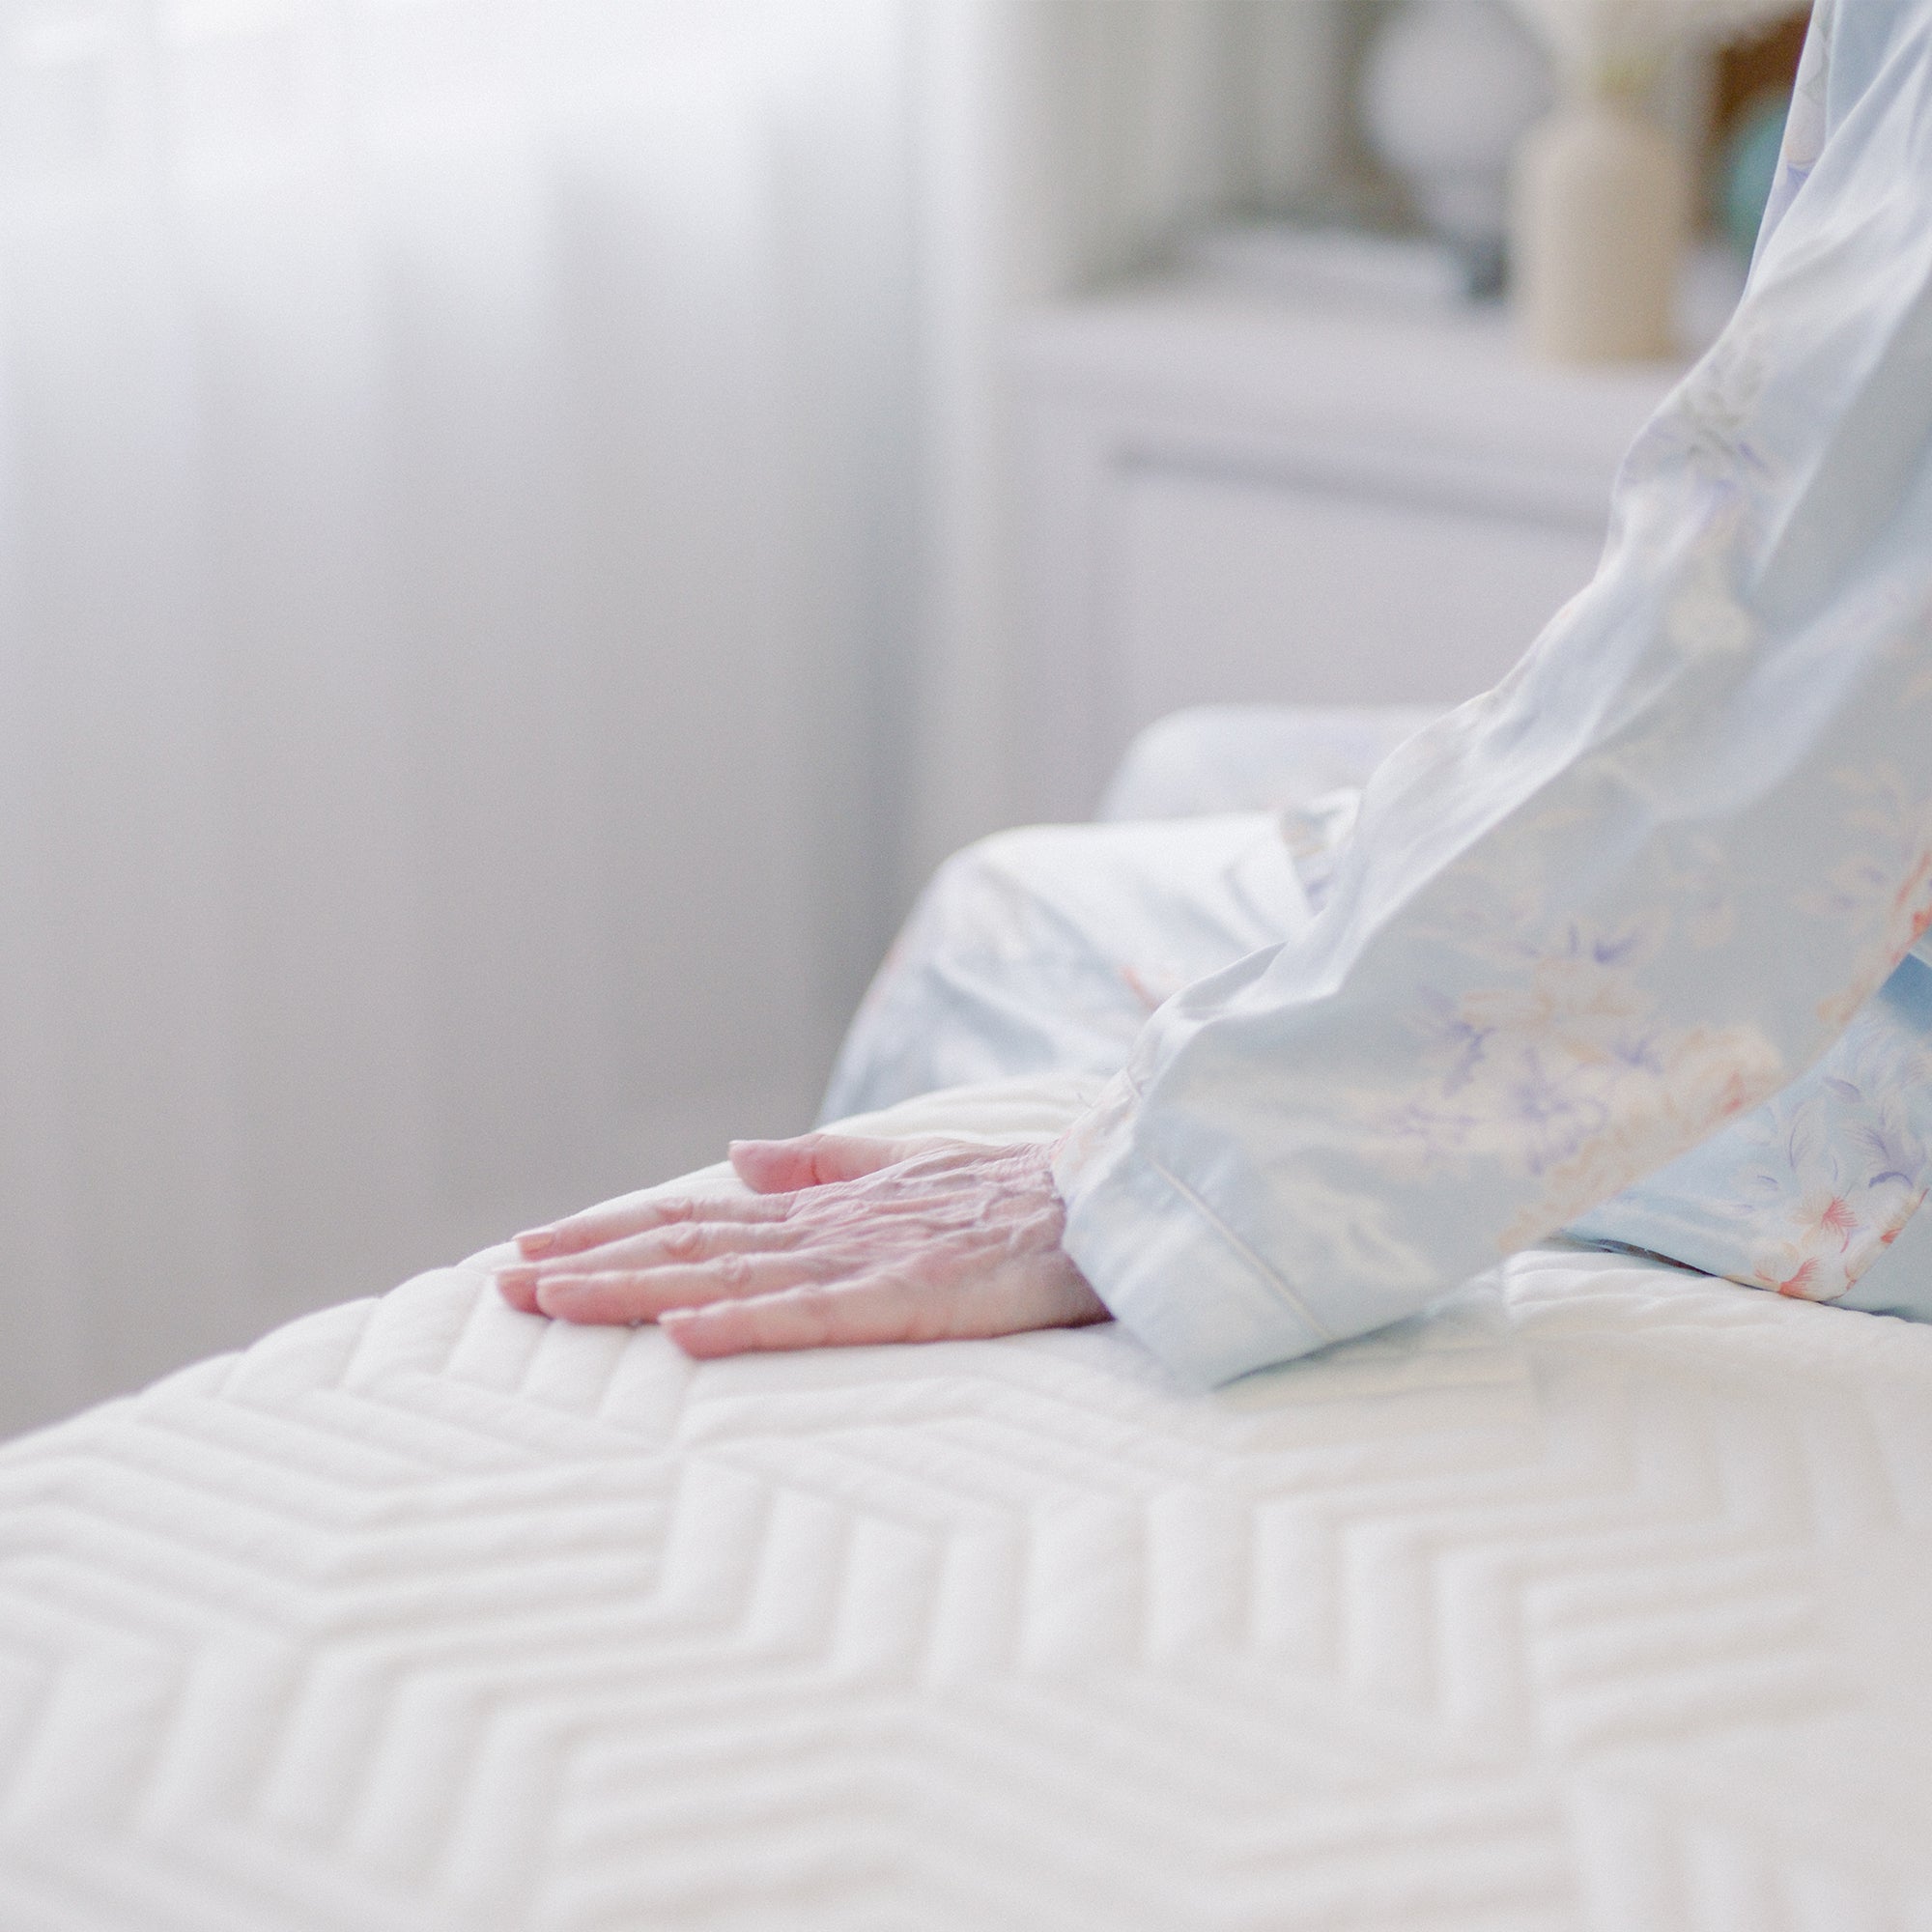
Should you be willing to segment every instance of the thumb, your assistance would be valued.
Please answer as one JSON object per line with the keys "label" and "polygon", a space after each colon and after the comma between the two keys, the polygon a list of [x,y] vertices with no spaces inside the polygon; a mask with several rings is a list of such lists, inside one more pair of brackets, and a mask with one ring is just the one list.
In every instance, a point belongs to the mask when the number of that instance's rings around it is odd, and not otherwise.
{"label": "thumb", "polygon": [[792,1139],[776,1141],[734,1141],[729,1146],[729,1161],[741,1180],[756,1193],[788,1192],[860,1178],[905,1159],[919,1149],[915,1142],[823,1133],[811,1133]]}

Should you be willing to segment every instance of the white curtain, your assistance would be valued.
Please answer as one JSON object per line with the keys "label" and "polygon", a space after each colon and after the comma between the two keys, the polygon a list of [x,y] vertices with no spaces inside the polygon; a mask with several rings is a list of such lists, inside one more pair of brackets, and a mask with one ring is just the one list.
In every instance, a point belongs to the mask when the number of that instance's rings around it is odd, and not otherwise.
{"label": "white curtain", "polygon": [[903,629],[911,432],[905,9],[889,1],[110,0],[0,11],[0,1424],[17,1426],[458,1253],[529,1218],[713,1155],[725,1133],[801,1126],[888,915],[878,860],[876,661]]}
{"label": "white curtain", "polygon": [[1151,258],[1174,228],[1207,208],[1264,202],[1316,167],[1328,131],[1318,0],[0,0],[0,1431],[21,1426],[465,1251],[526,1220],[713,1156],[726,1135],[804,1125],[838,1031],[913,885],[943,849],[1009,816],[1001,340],[1016,307]]}

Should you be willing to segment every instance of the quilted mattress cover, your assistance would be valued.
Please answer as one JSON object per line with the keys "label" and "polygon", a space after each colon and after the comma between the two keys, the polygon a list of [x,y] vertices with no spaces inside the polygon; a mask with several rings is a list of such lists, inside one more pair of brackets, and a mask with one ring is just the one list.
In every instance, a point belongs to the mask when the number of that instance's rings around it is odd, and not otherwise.
{"label": "quilted mattress cover", "polygon": [[[1131,1342],[1108,1327],[989,1343],[687,1364],[657,1333],[554,1328],[499,1305],[475,1262],[316,1316],[0,1454],[0,1927],[6,1932],[470,1932],[666,1928],[1428,1928],[1861,1932],[1932,1925],[1932,1329],[1751,1293],[1668,1269],[1551,1251],[1526,1256],[1403,1328],[1205,1397],[1178,1390]],[[907,1128],[1051,1132],[1080,1102],[1076,1087],[1043,1082],[938,1095],[891,1117]]]}

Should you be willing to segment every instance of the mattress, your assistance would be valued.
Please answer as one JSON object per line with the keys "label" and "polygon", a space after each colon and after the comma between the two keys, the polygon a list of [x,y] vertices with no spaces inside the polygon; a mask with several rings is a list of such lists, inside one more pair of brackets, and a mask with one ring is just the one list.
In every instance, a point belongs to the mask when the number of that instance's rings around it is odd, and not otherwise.
{"label": "mattress", "polygon": [[[1522,1257],[1414,1322],[1207,1396],[1184,1392],[1112,1327],[1008,1340],[687,1364],[658,1333],[554,1327],[500,1305],[476,1261],[307,1319],[0,1454],[0,1925],[7,1932],[638,1932],[638,1928],[1254,1928],[1843,1931],[1932,1925],[1932,1330],[1720,1286],[1669,1268],[1550,1250]],[[908,1129],[1049,1133],[1082,1099],[1064,1079],[935,1095],[890,1117]]]}

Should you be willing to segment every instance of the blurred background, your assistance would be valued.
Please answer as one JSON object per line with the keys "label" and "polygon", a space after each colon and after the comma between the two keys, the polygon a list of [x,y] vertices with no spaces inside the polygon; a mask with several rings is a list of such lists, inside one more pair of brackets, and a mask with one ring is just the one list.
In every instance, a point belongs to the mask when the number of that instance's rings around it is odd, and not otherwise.
{"label": "blurred background", "polygon": [[[0,0],[0,1433],[27,1426],[584,1202],[716,1157],[725,1137],[807,1126],[845,1020],[924,873],[953,846],[1003,824],[1087,813],[1133,732],[1179,704],[1452,702],[1491,682],[1590,570],[1622,444],[1736,298],[1804,26],[1776,3],[1652,21],[1636,78],[1600,87],[1548,19],[1474,0]],[[1669,339],[1588,342],[1508,308],[1508,166],[1529,128],[1634,103],[1692,192],[1691,229],[1616,245],[1671,250]],[[1561,151],[1525,250],[1575,238]]]}

